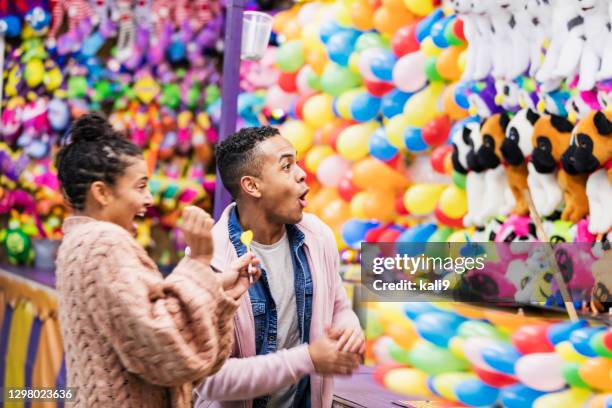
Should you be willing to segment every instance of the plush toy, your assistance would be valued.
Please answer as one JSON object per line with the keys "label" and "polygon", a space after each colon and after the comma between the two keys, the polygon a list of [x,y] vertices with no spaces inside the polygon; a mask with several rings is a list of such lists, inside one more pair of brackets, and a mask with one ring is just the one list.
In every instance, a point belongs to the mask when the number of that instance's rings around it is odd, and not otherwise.
{"label": "plush toy", "polygon": [[495,100],[496,105],[501,106],[505,111],[510,112],[515,112],[520,109],[521,89],[516,82],[508,80],[495,80],[496,95]]}
{"label": "plush toy", "polygon": [[4,85],[3,83],[4,79],[4,69],[5,71],[4,62],[6,45],[5,44],[5,37],[12,38],[17,37],[21,31],[21,22],[17,16],[8,14],[8,7],[4,10],[0,11],[0,72],[3,72],[0,76],[0,119],[2,116],[2,104]]}
{"label": "plush toy", "polygon": [[551,35],[552,15],[553,11],[549,1],[537,0],[526,0],[525,9],[531,18],[533,26],[529,34],[528,41],[530,63],[529,72],[529,77],[534,77],[541,66],[543,57],[542,52],[545,43]]}
{"label": "plush toy", "polygon": [[542,84],[542,91],[548,92],[558,88],[561,82],[562,77],[552,74],[555,70],[560,62],[562,52],[568,41],[571,32],[576,30],[581,31],[583,22],[574,1],[562,0],[553,0],[552,13],[552,20],[550,42],[542,65],[536,75],[536,80]]}
{"label": "plush toy", "polygon": [[510,36],[512,49],[511,64],[507,69],[507,79],[513,79],[525,74],[529,68],[531,59],[530,52],[530,48],[531,44],[537,41],[536,35],[537,19],[532,16],[528,10],[528,0],[509,0],[511,16],[507,24],[510,28]]}
{"label": "plush toy", "polygon": [[482,139],[482,144],[477,152],[478,160],[485,170],[485,191],[483,196],[486,202],[481,219],[476,220],[477,224],[481,225],[489,219],[499,215],[503,216],[509,214],[515,206],[516,202],[508,184],[508,177],[502,163],[503,157],[501,151],[501,146],[505,138],[505,132],[509,122],[509,116],[505,113],[498,113],[485,120],[482,124],[480,131]]}
{"label": "plush toy", "polygon": [[592,267],[593,275],[595,282],[593,289],[593,299],[598,302],[603,303],[607,303],[612,302],[612,275],[610,272],[612,269],[612,250],[603,251],[603,255],[593,263]]}
{"label": "plush toy", "polygon": [[39,98],[26,104],[23,113],[23,130],[21,135],[17,141],[17,145],[22,148],[27,155],[35,159],[39,159],[47,156],[50,150],[50,129],[48,117],[48,103],[46,98]]}
{"label": "plush toy", "polygon": [[463,220],[464,225],[469,226],[474,225],[482,219],[481,214],[484,202],[482,198],[484,194],[485,181],[483,168],[477,158],[476,151],[480,148],[481,142],[479,121],[473,118],[465,119],[463,126],[456,128],[455,132],[451,135],[451,139],[453,146],[452,161],[454,170],[461,174],[466,175],[466,188],[468,203],[468,211]]}
{"label": "plush toy", "polygon": [[599,111],[594,111],[581,120],[574,129],[570,145],[565,154],[565,159],[567,166],[579,173],[585,173],[589,174],[586,187],[586,192],[589,202],[590,219],[589,224],[589,231],[593,234],[606,234],[612,226],[612,212],[609,208],[612,198],[612,122],[610,121],[612,114]]}
{"label": "plush toy", "polygon": [[516,23],[513,19],[510,7],[512,3],[507,0],[492,0],[484,3],[489,3],[490,5],[488,12],[492,37],[492,64],[493,68],[491,74],[495,79],[512,79],[511,73],[516,70],[515,65],[520,65],[523,61],[515,61],[514,58],[516,58],[513,41],[514,31],[516,27]]}
{"label": "plush toy", "polygon": [[[57,50],[60,55],[64,55],[78,50],[82,41],[89,35],[92,29],[92,11],[90,6],[86,0],[58,0],[55,5],[52,11],[52,24],[49,31],[48,46],[53,49],[57,44]],[[58,34],[64,19],[65,15],[68,19],[68,31],[56,40]]]}
{"label": "plush toy", "polygon": [[153,31],[149,43],[150,48],[147,57],[149,65],[156,66],[164,59],[165,53],[170,43],[173,31],[172,12],[172,0],[153,0],[151,9],[153,26]]}
{"label": "plush toy", "polygon": [[469,111],[472,116],[477,115],[482,118],[487,118],[492,115],[503,111],[502,107],[497,105],[495,102],[497,95],[496,82],[492,77],[487,77],[485,80],[473,83],[469,88],[467,94],[467,98],[469,105]]}
{"label": "plush toy", "polygon": [[[606,37],[603,41],[603,52],[601,60],[601,65],[596,77],[597,80],[600,81],[612,79],[612,32],[611,25],[607,25],[608,32]],[[607,9],[608,7],[608,18],[611,23],[612,21],[612,2],[608,2]]]}
{"label": "plush toy", "polygon": [[149,45],[149,36],[151,31],[152,19],[151,10],[152,4],[152,0],[137,0],[134,10],[134,21],[136,25],[135,37],[132,50],[129,57],[124,61],[124,65],[128,68],[132,70],[136,69],[142,62],[143,56],[147,54]]}
{"label": "plush toy", "polygon": [[516,285],[515,301],[522,303],[530,303],[543,304],[552,293],[551,284],[554,276],[549,264],[549,256],[546,248],[542,245],[537,245],[532,248],[526,260],[508,269],[506,278]]}
{"label": "plush toy", "polygon": [[527,215],[529,212],[529,207],[523,195],[524,191],[528,188],[528,177],[527,162],[526,158],[531,154],[532,148],[531,141],[534,125],[539,118],[537,113],[528,108],[520,111],[511,119],[506,129],[505,138],[502,143],[501,148],[501,152],[508,165],[506,169],[508,179],[508,183],[513,194],[516,204],[513,213],[519,215]]}
{"label": "plush toy", "polygon": [[554,76],[569,78],[578,72],[580,77],[578,84],[578,90],[590,90],[595,86],[597,74],[600,68],[600,64],[604,49],[605,42],[601,40],[606,38],[609,31],[608,24],[609,24],[607,0],[572,0],[567,3],[573,3],[578,9],[578,18],[575,27],[570,30],[568,40],[561,54],[558,66],[553,72]]}
{"label": "plush toy", "polygon": [[7,103],[1,117],[2,123],[2,129],[0,129],[0,136],[2,136],[5,142],[10,145],[14,144],[19,135],[22,125],[23,107],[25,102],[22,97],[12,97]]}
{"label": "plush toy", "polygon": [[9,222],[8,228],[0,232],[0,242],[2,245],[10,263],[14,265],[28,265],[32,263],[35,255],[33,250],[31,238],[24,229],[21,222],[19,220],[20,217],[15,213]]}

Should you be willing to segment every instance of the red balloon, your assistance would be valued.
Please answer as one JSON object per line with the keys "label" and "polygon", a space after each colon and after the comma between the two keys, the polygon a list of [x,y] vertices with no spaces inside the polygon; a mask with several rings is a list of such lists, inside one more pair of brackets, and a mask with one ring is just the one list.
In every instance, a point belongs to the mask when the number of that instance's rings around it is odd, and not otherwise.
{"label": "red balloon", "polygon": [[400,57],[409,53],[417,51],[420,49],[420,45],[417,39],[416,34],[416,28],[417,24],[411,24],[403,27],[398,30],[393,37],[392,42],[392,50],[397,57]]}
{"label": "red balloon", "polygon": [[307,100],[312,96],[316,94],[316,92],[310,92],[299,96],[296,101],[295,110],[296,117],[301,120],[303,119],[303,107]]}
{"label": "red balloon", "polygon": [[397,238],[402,234],[402,231],[395,229],[390,228],[385,230],[382,234],[380,234],[378,238],[378,242],[388,243],[392,243],[396,242]]}
{"label": "red balloon", "polygon": [[449,134],[451,127],[451,123],[449,117],[445,115],[434,119],[427,123],[422,129],[422,136],[424,141],[430,146],[436,146],[440,145],[444,143],[448,140]]}
{"label": "red balloon", "polygon": [[397,363],[388,363],[377,366],[373,374],[373,377],[376,382],[384,386],[384,379],[387,373],[392,370],[400,368],[404,368],[407,366]]}
{"label": "red balloon", "polygon": [[291,73],[283,72],[279,75],[278,84],[280,88],[284,91],[288,93],[293,93],[298,90],[297,85],[297,77],[298,71]]}
{"label": "red balloon", "polygon": [[395,207],[397,214],[402,215],[409,215],[409,211],[406,209],[403,196],[399,196],[396,200],[395,203]]}
{"label": "red balloon", "polygon": [[455,36],[459,39],[463,41],[467,41],[466,40],[464,32],[464,24],[462,19],[461,18],[457,18],[454,23],[453,28],[453,32]]}
{"label": "red balloon", "polygon": [[430,158],[430,162],[433,169],[437,172],[442,174],[446,174],[444,167],[444,163],[447,155],[452,154],[453,146],[445,144],[437,147],[432,151]]}
{"label": "red balloon", "polygon": [[602,340],[604,345],[608,350],[612,350],[612,331],[610,331],[605,334],[604,335]]}
{"label": "red balloon", "polygon": [[462,228],[464,227],[463,222],[463,217],[461,218],[453,218],[449,217],[442,212],[438,206],[437,206],[434,211],[434,215],[438,221],[440,223],[446,226],[447,226],[455,228]]}
{"label": "red balloon", "polygon": [[547,331],[549,327],[549,324],[537,324],[535,325],[525,325],[518,329],[512,336],[512,343],[520,353],[525,354],[544,352],[554,352],[555,350],[553,344],[548,340]]}
{"label": "red balloon", "polygon": [[338,192],[341,198],[346,201],[350,202],[354,195],[360,191],[359,188],[354,185],[349,177],[345,176],[340,181],[338,187]]}
{"label": "red balloon", "polygon": [[378,226],[380,227],[373,228],[369,230],[368,231],[365,235],[365,241],[368,242],[379,242],[379,237],[385,232],[386,228],[386,226]]}
{"label": "red balloon", "polygon": [[517,383],[517,379],[513,377],[506,374],[494,372],[478,368],[477,366],[472,367],[482,382],[491,386],[497,388]]}
{"label": "red balloon", "polygon": [[372,81],[364,80],[365,87],[370,94],[376,97],[381,97],[388,93],[396,87],[391,83],[376,81]]}

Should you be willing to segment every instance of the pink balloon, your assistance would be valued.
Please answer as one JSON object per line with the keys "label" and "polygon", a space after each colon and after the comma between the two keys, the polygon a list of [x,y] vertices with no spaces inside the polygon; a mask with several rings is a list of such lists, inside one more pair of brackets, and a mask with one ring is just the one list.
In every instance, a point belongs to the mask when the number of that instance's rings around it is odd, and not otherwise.
{"label": "pink balloon", "polygon": [[337,154],[326,158],[319,165],[317,172],[317,178],[325,186],[337,187],[346,173],[350,168],[350,163]]}
{"label": "pink balloon", "polygon": [[372,61],[379,55],[384,51],[377,48],[367,48],[361,52],[359,56],[358,67],[361,74],[365,80],[372,81],[380,81],[372,72],[370,66]]}
{"label": "pink balloon", "polygon": [[285,92],[277,85],[273,85],[269,90],[267,95],[266,104],[267,107],[272,110],[279,109],[286,111],[290,109],[289,108],[296,96],[295,94]]}
{"label": "pink balloon", "polygon": [[425,74],[425,66],[426,56],[420,51],[407,54],[397,61],[393,69],[393,82],[397,88],[404,92],[415,92],[422,88],[427,82],[427,78]]}
{"label": "pink balloon", "polygon": [[472,337],[465,340],[463,346],[463,352],[466,358],[470,363],[479,368],[490,371],[496,371],[485,362],[482,356],[482,352],[484,348],[497,345],[500,342],[490,338],[484,337]]}
{"label": "pink balloon", "polygon": [[315,91],[309,86],[308,81],[309,74],[313,72],[311,67],[307,65],[303,66],[298,73],[296,80],[298,90],[299,94],[303,94]]}
{"label": "pink balloon", "polygon": [[525,385],[536,390],[546,392],[552,392],[562,389],[565,385],[565,380],[562,374],[562,370],[564,363],[563,359],[555,353],[534,353],[523,356],[516,362],[515,369],[517,378]]}

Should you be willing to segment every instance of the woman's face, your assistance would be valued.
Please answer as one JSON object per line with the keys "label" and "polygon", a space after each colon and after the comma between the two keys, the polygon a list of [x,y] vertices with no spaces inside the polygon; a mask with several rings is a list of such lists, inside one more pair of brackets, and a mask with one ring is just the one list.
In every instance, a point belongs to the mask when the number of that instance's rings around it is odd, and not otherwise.
{"label": "woman's face", "polygon": [[152,206],[153,200],[148,184],[148,175],[146,163],[142,158],[134,158],[130,157],[128,166],[125,170],[123,175],[117,178],[115,185],[111,190],[109,200],[104,210],[106,220],[112,222],[121,226],[134,235],[136,234],[137,226],[135,222],[135,218],[144,216],[148,207]]}

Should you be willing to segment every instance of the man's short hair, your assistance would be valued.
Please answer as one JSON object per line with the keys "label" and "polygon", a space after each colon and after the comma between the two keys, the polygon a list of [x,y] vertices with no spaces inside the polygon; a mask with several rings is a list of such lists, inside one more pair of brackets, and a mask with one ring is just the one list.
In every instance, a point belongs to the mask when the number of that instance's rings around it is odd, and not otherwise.
{"label": "man's short hair", "polygon": [[262,159],[258,156],[257,145],[268,138],[280,135],[279,131],[275,128],[267,126],[261,127],[253,127],[241,129],[216,146],[215,153],[217,165],[223,184],[235,200],[240,192],[240,181],[242,177],[246,175],[257,176],[261,175],[262,163]]}

